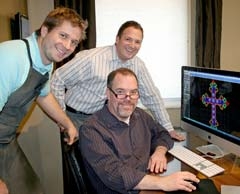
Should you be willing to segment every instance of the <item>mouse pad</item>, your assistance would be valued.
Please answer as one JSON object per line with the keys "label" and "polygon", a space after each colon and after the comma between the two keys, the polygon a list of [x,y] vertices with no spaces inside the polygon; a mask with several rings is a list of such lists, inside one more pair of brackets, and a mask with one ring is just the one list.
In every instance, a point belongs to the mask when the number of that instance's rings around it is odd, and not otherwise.
{"label": "mouse pad", "polygon": [[197,189],[189,193],[189,192],[183,191],[177,190],[179,191],[166,192],[166,194],[220,194],[217,189],[214,183],[211,179],[201,179],[198,185]]}

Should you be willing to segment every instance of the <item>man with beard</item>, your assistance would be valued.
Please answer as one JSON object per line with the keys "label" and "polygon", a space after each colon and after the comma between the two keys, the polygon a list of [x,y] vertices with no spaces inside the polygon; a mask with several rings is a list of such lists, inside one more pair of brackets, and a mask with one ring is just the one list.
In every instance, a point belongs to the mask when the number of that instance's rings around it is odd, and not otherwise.
{"label": "man with beard", "polygon": [[169,133],[148,114],[143,110],[137,107],[136,108],[139,97],[138,86],[138,81],[136,76],[130,69],[124,68],[120,68],[108,74],[106,94],[108,101],[106,105],[101,109],[88,118],[79,130],[79,149],[82,155],[83,163],[90,181],[96,193],[100,194],[139,193],[140,190],[162,190],[166,191],[183,190],[190,192],[197,188],[189,182],[199,182],[195,175],[189,172],[177,172],[167,176],[158,176],[151,173],[158,174],[167,169],[167,164],[166,153],[173,145],[173,141]]}

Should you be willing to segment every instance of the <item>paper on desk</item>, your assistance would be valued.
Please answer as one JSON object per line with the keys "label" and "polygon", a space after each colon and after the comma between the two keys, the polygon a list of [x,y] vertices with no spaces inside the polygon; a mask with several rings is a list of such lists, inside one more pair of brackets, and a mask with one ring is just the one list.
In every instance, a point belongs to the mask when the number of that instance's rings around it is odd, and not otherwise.
{"label": "paper on desk", "polygon": [[239,194],[240,192],[240,186],[226,185],[221,185],[221,194]]}
{"label": "paper on desk", "polygon": [[211,144],[209,144],[207,145],[200,146],[195,148],[202,153],[211,158],[214,159],[220,158],[226,155],[227,154],[229,153],[227,152],[223,149],[217,146],[218,145]]}

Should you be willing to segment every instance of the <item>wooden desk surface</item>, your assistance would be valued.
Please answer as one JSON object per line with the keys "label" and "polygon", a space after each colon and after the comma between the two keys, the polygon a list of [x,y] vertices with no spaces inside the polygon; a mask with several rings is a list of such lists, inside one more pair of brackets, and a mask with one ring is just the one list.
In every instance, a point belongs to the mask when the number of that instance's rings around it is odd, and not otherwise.
{"label": "wooden desk surface", "polygon": [[[221,191],[221,185],[235,185],[240,186],[240,157],[238,157],[232,154],[229,154],[222,158],[211,160],[213,162],[224,168],[225,170],[223,174],[220,174],[210,178],[211,179],[212,179],[219,192]],[[198,178],[202,179],[207,177],[200,173],[183,163],[182,164],[182,170],[187,170],[192,172],[196,174]],[[140,194],[163,194],[166,192],[160,191],[141,191]]]}

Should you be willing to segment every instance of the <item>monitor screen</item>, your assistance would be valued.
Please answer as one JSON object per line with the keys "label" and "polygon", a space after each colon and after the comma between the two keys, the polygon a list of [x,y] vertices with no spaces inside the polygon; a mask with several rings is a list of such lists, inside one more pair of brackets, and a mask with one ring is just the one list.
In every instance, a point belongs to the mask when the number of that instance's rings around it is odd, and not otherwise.
{"label": "monitor screen", "polygon": [[229,71],[216,69],[200,68],[196,67],[184,66],[182,67],[181,100],[181,120],[182,128],[194,133],[208,141],[226,149],[230,152],[240,155],[240,72]]}

